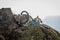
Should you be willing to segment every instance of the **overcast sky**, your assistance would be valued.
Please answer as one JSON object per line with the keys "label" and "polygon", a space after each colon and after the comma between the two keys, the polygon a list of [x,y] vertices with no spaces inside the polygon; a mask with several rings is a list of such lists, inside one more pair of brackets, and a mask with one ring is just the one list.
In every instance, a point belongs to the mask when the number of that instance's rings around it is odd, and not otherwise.
{"label": "overcast sky", "polygon": [[44,17],[49,16],[60,16],[60,0],[0,0],[0,8],[4,8],[9,7],[11,8],[13,13],[17,14],[21,13],[22,10],[25,10],[29,12],[29,13],[32,17],[36,17],[37,15],[41,18],[43,19]]}

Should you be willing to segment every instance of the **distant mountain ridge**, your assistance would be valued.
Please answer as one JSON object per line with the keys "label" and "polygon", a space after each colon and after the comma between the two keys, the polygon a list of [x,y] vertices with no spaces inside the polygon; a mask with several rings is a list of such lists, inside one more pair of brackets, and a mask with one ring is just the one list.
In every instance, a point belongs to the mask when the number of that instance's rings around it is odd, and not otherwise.
{"label": "distant mountain ridge", "polygon": [[48,24],[49,25],[53,27],[51,28],[53,28],[60,32],[60,16],[47,16],[44,20],[43,18],[44,23]]}

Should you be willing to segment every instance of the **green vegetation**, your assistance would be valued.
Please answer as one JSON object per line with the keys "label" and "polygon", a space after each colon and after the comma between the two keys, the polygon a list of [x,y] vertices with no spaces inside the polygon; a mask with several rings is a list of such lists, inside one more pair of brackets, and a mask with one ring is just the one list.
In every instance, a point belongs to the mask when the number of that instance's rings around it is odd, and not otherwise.
{"label": "green vegetation", "polygon": [[17,39],[22,40],[60,40],[60,33],[59,33],[55,30],[51,28],[47,28],[50,26],[46,27],[48,26],[44,24],[43,24],[38,27],[31,26],[26,28],[28,29],[22,30],[21,35],[21,37]]}

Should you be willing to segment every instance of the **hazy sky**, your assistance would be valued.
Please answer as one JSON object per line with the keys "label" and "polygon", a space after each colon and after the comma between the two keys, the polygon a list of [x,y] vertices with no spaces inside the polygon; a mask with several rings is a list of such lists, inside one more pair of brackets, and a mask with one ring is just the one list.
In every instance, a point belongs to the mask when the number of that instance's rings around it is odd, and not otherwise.
{"label": "hazy sky", "polygon": [[25,10],[29,12],[29,13],[32,17],[36,17],[37,15],[41,17],[42,19],[47,16],[58,16],[59,15],[60,17],[60,0],[0,0],[0,8],[1,8],[5,7],[3,8],[10,7],[11,8],[13,13],[17,14],[21,13],[22,10]]}

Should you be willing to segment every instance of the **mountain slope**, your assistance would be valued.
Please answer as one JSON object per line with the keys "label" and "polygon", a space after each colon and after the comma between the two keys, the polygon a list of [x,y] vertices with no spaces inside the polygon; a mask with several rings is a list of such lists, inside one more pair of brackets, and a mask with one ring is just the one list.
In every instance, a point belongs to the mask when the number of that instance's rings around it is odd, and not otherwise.
{"label": "mountain slope", "polygon": [[60,40],[60,33],[53,29],[49,26],[45,24],[42,24],[38,27],[30,26],[25,28],[27,29],[21,31],[21,35],[20,33],[21,37],[18,39],[21,40]]}

